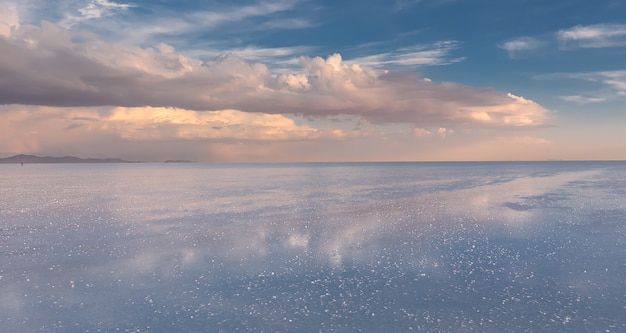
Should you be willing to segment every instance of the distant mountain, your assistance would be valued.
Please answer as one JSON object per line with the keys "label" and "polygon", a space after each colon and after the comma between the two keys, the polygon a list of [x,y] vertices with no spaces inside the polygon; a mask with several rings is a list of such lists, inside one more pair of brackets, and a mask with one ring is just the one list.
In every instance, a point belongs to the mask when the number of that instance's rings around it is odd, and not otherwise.
{"label": "distant mountain", "polygon": [[164,161],[164,163],[195,163],[195,161],[187,160],[168,160]]}
{"label": "distant mountain", "polygon": [[123,160],[121,159],[110,159],[90,158],[84,159],[72,156],[56,157],[29,155],[21,154],[10,157],[4,158],[0,158],[0,163],[138,163],[136,162]]}

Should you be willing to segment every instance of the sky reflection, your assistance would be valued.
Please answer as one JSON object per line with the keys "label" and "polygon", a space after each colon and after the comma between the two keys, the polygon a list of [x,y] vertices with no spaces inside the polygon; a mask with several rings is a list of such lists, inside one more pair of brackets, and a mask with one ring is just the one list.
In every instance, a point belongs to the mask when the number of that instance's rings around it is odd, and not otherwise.
{"label": "sky reflection", "polygon": [[625,329],[623,274],[626,266],[624,244],[626,213],[621,196],[625,190],[624,163],[572,163],[370,164],[224,166],[216,165],[53,165],[1,166],[0,318],[10,332],[33,331],[226,331],[405,331],[411,329],[434,331],[619,331]]}

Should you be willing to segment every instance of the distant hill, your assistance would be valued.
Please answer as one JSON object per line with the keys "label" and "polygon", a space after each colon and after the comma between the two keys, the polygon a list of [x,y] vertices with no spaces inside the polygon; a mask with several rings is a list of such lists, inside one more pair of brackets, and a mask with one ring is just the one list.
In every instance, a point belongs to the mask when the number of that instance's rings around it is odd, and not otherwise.
{"label": "distant hill", "polygon": [[195,163],[195,161],[187,160],[168,160],[164,161],[164,163]]}
{"label": "distant hill", "polygon": [[72,156],[56,157],[29,155],[21,154],[10,157],[4,158],[0,158],[0,163],[138,163],[136,162],[123,160],[121,159],[110,159],[90,158],[84,159]]}

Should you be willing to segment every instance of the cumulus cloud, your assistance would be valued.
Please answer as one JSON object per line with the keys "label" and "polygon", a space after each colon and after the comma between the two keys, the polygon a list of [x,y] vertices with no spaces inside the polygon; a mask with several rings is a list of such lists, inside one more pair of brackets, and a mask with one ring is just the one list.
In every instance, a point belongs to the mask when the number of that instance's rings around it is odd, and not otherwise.
{"label": "cumulus cloud", "polygon": [[578,26],[558,31],[557,36],[563,47],[600,48],[609,47],[626,46],[626,25],[622,24],[595,24],[597,25]]}
{"label": "cumulus cloud", "polygon": [[441,127],[439,129],[438,127],[437,133],[440,137],[444,138],[448,135],[454,133],[454,130],[449,129]]}
{"label": "cumulus cloud", "polygon": [[539,125],[542,122],[537,122],[537,120],[543,121],[543,119],[536,119],[535,116],[543,111],[543,107],[531,100],[509,93],[507,94],[510,103],[503,103],[489,107],[464,107],[463,110],[467,112],[472,119],[478,122],[486,123],[505,124],[515,126]]}
{"label": "cumulus cloud", "polygon": [[489,89],[476,88],[452,83],[438,83],[420,78],[416,73],[393,73],[363,68],[356,61],[344,62],[340,54],[335,54],[328,57],[301,57],[299,61],[300,70],[287,73],[272,73],[265,64],[247,62],[233,54],[226,54],[204,61],[185,57],[170,46],[162,44],[146,48],[122,44],[108,43],[91,34],[72,32],[44,20],[40,26],[24,25],[11,30],[9,36],[0,39],[0,75],[0,103],[42,105],[70,107],[74,106],[167,107],[201,111],[230,109],[271,114],[298,114],[306,116],[350,115],[359,116],[376,123],[403,123],[444,125],[448,123],[488,123],[492,125],[537,125],[544,122],[547,112],[542,106],[523,98]]}
{"label": "cumulus cloud", "polygon": [[428,129],[422,128],[415,128],[413,131],[414,135],[419,138],[432,136],[432,131]]}

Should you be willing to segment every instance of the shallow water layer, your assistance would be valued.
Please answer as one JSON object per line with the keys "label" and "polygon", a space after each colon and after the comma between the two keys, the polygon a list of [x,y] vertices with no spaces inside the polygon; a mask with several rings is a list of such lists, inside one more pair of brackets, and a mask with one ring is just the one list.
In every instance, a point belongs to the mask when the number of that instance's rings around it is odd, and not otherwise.
{"label": "shallow water layer", "polygon": [[335,164],[62,164],[0,165],[0,322],[4,332],[89,332],[108,331],[137,332],[274,331],[295,332],[340,331],[387,332],[398,331],[493,332],[526,331],[559,332],[626,332],[626,167],[626,162],[512,162],[508,163],[363,163]]}

